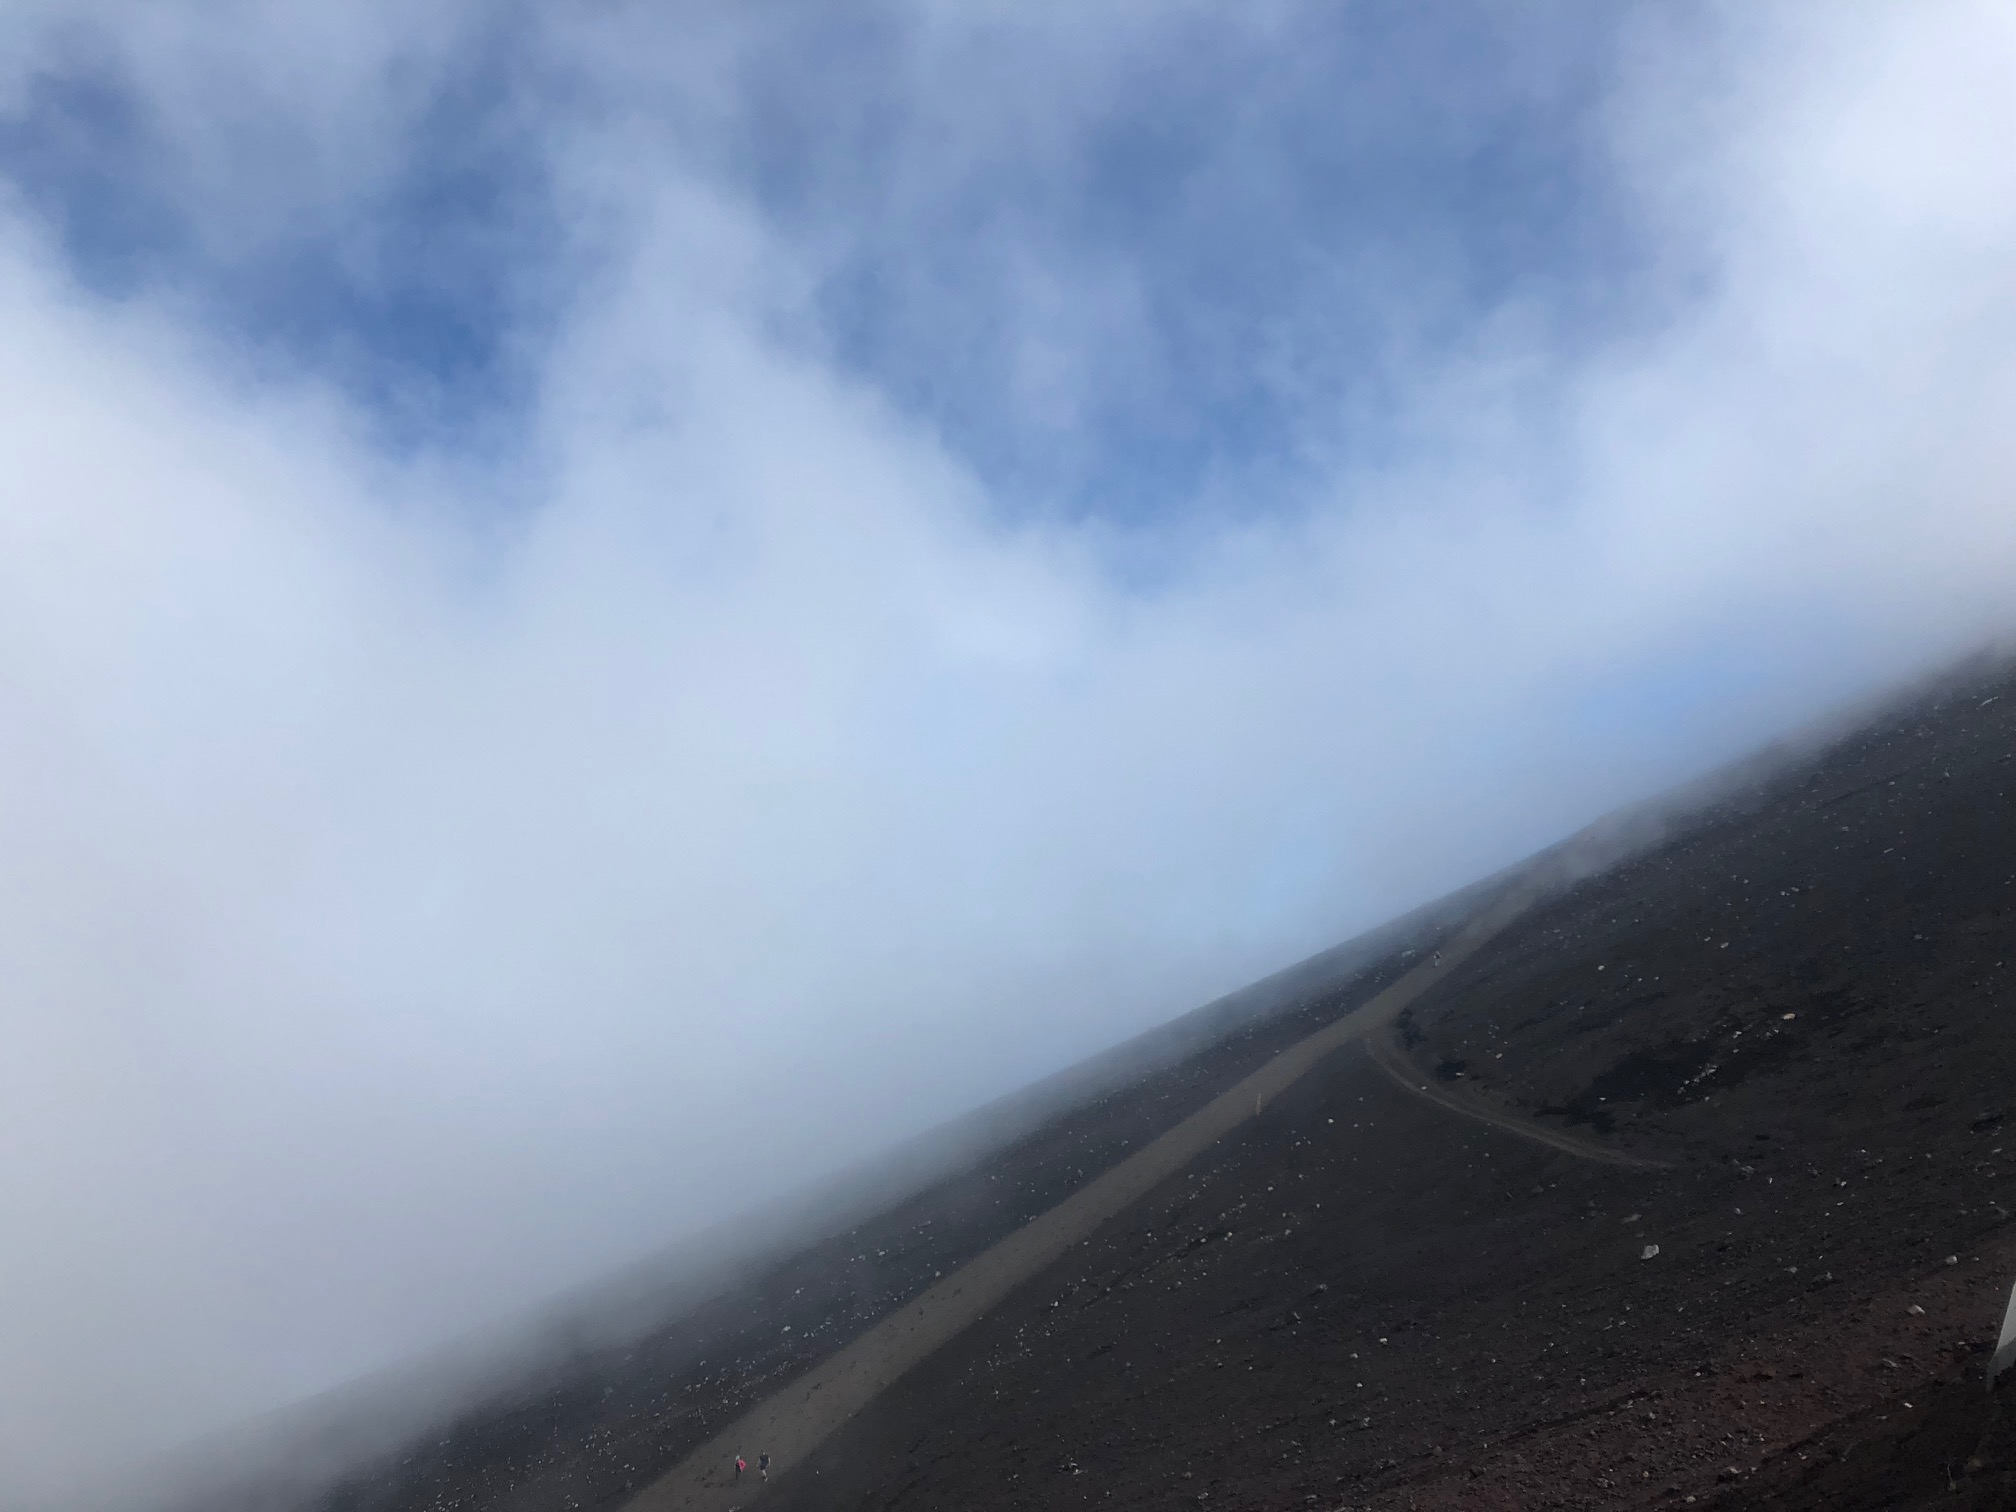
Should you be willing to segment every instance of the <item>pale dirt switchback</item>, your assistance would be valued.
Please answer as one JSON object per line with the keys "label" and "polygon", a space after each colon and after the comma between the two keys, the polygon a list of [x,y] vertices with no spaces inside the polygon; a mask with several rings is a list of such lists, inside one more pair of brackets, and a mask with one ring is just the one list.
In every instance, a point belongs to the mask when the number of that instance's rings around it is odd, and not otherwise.
{"label": "pale dirt switchback", "polygon": [[887,1387],[1104,1224],[1171,1177],[1338,1049],[1389,1028],[1397,1016],[1533,903],[1537,886],[1517,884],[1428,960],[1357,1009],[1287,1049],[1198,1111],[901,1308],[838,1353],[754,1408],[629,1503],[628,1512],[723,1512],[750,1504],[769,1488],[747,1472],[738,1483],[731,1473],[737,1452],[772,1454],[772,1480],[779,1479]]}

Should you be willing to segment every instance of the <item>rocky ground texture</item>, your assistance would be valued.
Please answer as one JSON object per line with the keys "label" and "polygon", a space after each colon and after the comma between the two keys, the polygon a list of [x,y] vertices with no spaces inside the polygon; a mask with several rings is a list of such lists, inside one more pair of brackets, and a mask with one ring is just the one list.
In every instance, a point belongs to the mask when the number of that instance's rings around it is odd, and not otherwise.
{"label": "rocky ground texture", "polygon": [[[782,1512],[1073,1507],[1463,1509],[2016,1507],[2016,1385],[1989,1393],[1982,1372],[2016,1273],[2016,977],[2016,674],[1977,667],[1824,748],[1776,763],[1674,824],[1663,840],[1545,900],[1470,959],[1400,1025],[1403,1070],[1447,1095],[1438,1103],[1408,1091],[1360,1045],[1350,1046],[888,1390],[802,1464],[780,1466],[752,1504]],[[753,1272],[744,1287],[618,1351],[587,1354],[320,1499],[323,1512],[465,1507],[511,1512],[617,1507],[739,1413],[880,1316],[1404,969],[1396,957],[1078,1111],[877,1220]],[[1504,1122],[1556,1130],[1657,1165],[1609,1165],[1527,1138]]]}

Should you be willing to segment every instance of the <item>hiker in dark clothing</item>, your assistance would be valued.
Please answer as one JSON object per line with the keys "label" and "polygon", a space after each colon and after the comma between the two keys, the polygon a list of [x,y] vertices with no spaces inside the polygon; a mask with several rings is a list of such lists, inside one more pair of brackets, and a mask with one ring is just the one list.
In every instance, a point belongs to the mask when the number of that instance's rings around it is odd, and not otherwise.
{"label": "hiker in dark clothing", "polygon": [[767,1475],[771,1456],[765,1452],[759,1454],[758,1467],[762,1479],[767,1482]]}

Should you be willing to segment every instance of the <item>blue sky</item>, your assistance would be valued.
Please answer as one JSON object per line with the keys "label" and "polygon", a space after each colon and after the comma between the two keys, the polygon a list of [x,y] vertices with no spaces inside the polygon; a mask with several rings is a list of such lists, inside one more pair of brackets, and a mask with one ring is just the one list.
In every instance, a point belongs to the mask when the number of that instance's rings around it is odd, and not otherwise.
{"label": "blue sky", "polygon": [[323,1388],[629,1261],[1526,854],[1592,819],[2012,631],[2016,250],[2016,37],[1999,5],[1331,5],[883,6],[767,7],[24,0],[0,30],[0,880],[0,1227],[35,1239],[10,1253],[0,1378],[0,1502],[58,1506],[107,1455],[100,1423],[134,1423],[128,1458]]}
{"label": "blue sky", "polygon": [[[1417,8],[1367,6],[1297,13],[1266,36],[1204,14],[1143,40],[1069,105],[1074,129],[1060,141],[1042,119],[1057,103],[1024,87],[1044,45],[982,35],[925,56],[897,28],[837,42],[842,68],[813,80],[794,56],[763,58],[743,154],[764,209],[792,234],[834,247],[815,304],[836,354],[942,431],[992,479],[1032,502],[1146,523],[1187,498],[1210,469],[1275,465],[1337,406],[1377,405],[1398,348],[1437,350],[1464,341],[1477,312],[1517,300],[1566,340],[1614,317],[1643,256],[1587,135],[1616,12],[1585,6],[1573,27],[1537,8],[1513,28],[1481,6],[1424,24]],[[1055,399],[1018,388],[1018,354],[1032,316],[1072,392]],[[1001,129],[969,152],[945,153],[938,144],[976,100]],[[1083,289],[1122,295],[1121,328],[1072,320]],[[936,75],[919,98],[902,94],[905,63]]]}
{"label": "blue sky", "polygon": [[[297,218],[284,198],[267,234],[241,240],[207,235],[204,207],[185,194],[187,165],[170,125],[118,53],[83,29],[26,73],[13,106],[0,120],[0,170],[51,235],[80,284],[107,299],[170,298],[186,303],[198,319],[255,365],[308,372],[341,387],[373,416],[389,442],[415,446],[496,443],[495,425],[528,404],[524,348],[549,321],[561,236],[533,123],[518,113],[519,91],[538,83],[501,28],[477,37],[444,73],[410,88],[390,170],[354,197]],[[280,101],[258,101],[230,123],[226,157],[271,158],[300,127]]]}
{"label": "blue sky", "polygon": [[[793,334],[943,437],[1011,505],[1148,527],[1226,473],[1277,470],[1342,409],[1362,411],[1345,444],[1376,454],[1391,369],[1466,343],[1481,313],[1513,305],[1568,347],[1648,317],[1650,251],[1597,139],[1625,10],[1594,5],[1532,7],[1515,21],[1479,4],[1424,20],[1415,7],[1370,5],[1289,11],[1264,28],[1201,11],[1126,29],[1089,76],[1030,88],[1071,37],[1004,23],[923,36],[907,7],[871,7],[843,18],[801,6],[734,40],[732,101],[703,120],[661,87],[625,104],[648,122],[656,153],[716,185],[807,257],[810,288]],[[512,11],[475,14],[429,66],[387,58],[375,83],[396,102],[389,164],[356,194],[299,214],[296,181],[262,171],[303,128],[284,97],[232,102],[221,157],[273,200],[257,236],[216,237],[187,186],[187,148],[126,58],[85,27],[35,59],[0,126],[0,166],[87,288],[111,298],[174,295],[261,362],[291,365],[340,385],[404,446],[496,445],[533,399],[539,355],[594,250],[572,231],[555,184],[554,147],[611,108],[591,74]]]}

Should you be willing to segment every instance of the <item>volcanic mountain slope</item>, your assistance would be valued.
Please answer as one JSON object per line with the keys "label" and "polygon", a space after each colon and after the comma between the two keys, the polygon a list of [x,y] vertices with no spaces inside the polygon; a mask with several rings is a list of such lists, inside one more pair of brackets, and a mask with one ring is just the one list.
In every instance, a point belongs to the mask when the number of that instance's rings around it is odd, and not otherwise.
{"label": "volcanic mountain slope", "polygon": [[[1460,895],[1447,907],[1434,907],[1207,1007],[1060,1079],[1065,1093],[1041,1092],[1040,1107],[1081,1086],[1093,1089],[989,1157],[838,1233],[748,1268],[739,1281],[699,1307],[677,1307],[615,1348],[587,1339],[475,1410],[324,1490],[314,1467],[282,1462],[177,1501],[176,1512],[269,1512],[285,1506],[329,1512],[506,1508],[526,1512],[619,1505],[754,1401],[820,1362],[947,1273],[1081,1188],[1090,1179],[1292,1044],[1389,984],[1471,905]],[[321,1441],[345,1436],[341,1422],[325,1430],[311,1422],[304,1437],[316,1461],[341,1450]]]}
{"label": "volcanic mountain slope", "polygon": [[[1536,904],[1414,1003],[1381,1056],[1347,1045],[912,1371],[817,1449],[741,1499],[777,1509],[1130,1506],[1431,1508],[2016,1505],[2016,1390],[1986,1394],[1979,1375],[2016,1267],[2006,1170],[2016,1162],[2016,1032],[2007,962],[2016,955],[2016,676],[1978,669],[1689,816],[1663,841]],[[1267,1059],[1399,976],[1396,958],[1053,1122],[960,1178],[754,1275],[747,1285],[619,1352],[584,1359],[322,1500],[339,1509],[618,1507],[765,1395]]]}
{"label": "volcanic mountain slope", "polygon": [[1679,1504],[2016,1506],[2016,1443],[2006,1394],[1983,1394],[1978,1369],[2016,1272],[2007,1170],[2016,1163],[2016,1029],[2008,963],[2016,954],[2016,683],[2005,672],[1958,681],[1692,820],[1666,842],[1542,904],[1484,948],[1401,1025],[1418,1075],[1510,1116],[1587,1132],[1668,1167],[1634,1171],[1579,1159],[1409,1095],[1364,1054],[1347,1052],[894,1389],[765,1499],[779,1508],[1133,1506],[1599,1507]]}

